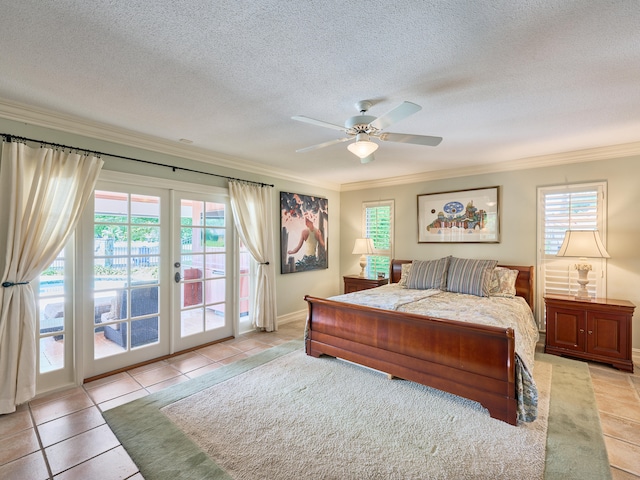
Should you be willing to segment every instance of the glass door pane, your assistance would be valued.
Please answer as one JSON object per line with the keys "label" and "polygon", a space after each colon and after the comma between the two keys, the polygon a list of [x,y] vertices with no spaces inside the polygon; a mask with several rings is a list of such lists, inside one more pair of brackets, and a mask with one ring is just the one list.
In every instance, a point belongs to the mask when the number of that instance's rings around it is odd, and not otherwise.
{"label": "glass door pane", "polygon": [[244,243],[239,238],[239,250],[238,254],[239,258],[239,268],[238,277],[239,281],[238,290],[239,329],[240,334],[252,330],[252,315],[251,302],[252,284],[251,280],[252,276],[252,269],[254,261]]}
{"label": "glass door pane", "polygon": [[37,280],[32,283],[36,297],[37,313],[36,337],[37,341],[37,360],[36,393],[41,394],[71,384],[74,379],[75,368],[74,355],[74,328],[73,289],[74,285],[72,273],[74,269],[74,237],[72,237],[65,248],[59,253],[57,257],[40,275]]}
{"label": "glass door pane", "polygon": [[66,335],[65,320],[68,316],[66,310],[65,281],[65,250],[63,249],[54,261],[39,277],[38,299],[39,321],[39,373],[41,374],[65,368],[65,339]]}

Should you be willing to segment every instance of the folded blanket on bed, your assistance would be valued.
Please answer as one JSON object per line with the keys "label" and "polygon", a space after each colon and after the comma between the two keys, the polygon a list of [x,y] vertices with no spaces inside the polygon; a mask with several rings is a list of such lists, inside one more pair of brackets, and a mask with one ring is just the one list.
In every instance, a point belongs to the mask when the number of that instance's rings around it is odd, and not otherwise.
{"label": "folded blanket on bed", "polygon": [[389,284],[380,287],[356,292],[329,297],[330,300],[388,310],[397,310],[404,305],[441,293],[441,291],[436,289],[421,290],[415,289],[408,289],[398,286],[398,284]]}

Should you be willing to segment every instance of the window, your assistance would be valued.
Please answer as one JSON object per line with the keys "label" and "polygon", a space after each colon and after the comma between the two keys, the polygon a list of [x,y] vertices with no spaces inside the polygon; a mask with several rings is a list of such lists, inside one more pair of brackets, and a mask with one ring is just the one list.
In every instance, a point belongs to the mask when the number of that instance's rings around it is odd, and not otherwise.
{"label": "window", "polygon": [[[556,294],[575,295],[577,291],[577,272],[574,267],[578,258],[555,257],[562,244],[565,233],[568,229],[585,230],[598,230],[606,248],[606,182],[597,183],[578,184],[550,187],[542,187],[538,189],[539,214],[538,219],[538,265],[540,266],[538,278],[538,303],[536,311],[541,313],[538,323],[543,327],[544,319],[544,310],[543,295],[548,294]],[[606,296],[606,259],[588,259],[594,269],[588,275],[589,283],[587,287],[591,296]]]}
{"label": "window", "polygon": [[376,276],[381,273],[388,277],[390,270],[390,264],[393,254],[394,222],[394,200],[374,202],[367,202],[363,203],[363,222],[362,233],[364,238],[372,238],[376,254],[368,256],[366,272],[366,276]]}

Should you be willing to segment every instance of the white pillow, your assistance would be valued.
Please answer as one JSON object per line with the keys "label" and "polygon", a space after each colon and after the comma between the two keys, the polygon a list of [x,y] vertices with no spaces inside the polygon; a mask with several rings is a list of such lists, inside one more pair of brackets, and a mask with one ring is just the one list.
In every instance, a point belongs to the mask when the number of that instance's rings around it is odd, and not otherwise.
{"label": "white pillow", "polygon": [[406,288],[407,280],[411,269],[412,263],[405,263],[401,265],[401,277],[399,283],[398,281],[398,285]]}
{"label": "white pillow", "polygon": [[519,271],[517,270],[513,270],[503,267],[496,267],[493,272],[490,291],[490,296],[505,297],[514,297],[516,294],[516,286],[515,288],[516,281]]}

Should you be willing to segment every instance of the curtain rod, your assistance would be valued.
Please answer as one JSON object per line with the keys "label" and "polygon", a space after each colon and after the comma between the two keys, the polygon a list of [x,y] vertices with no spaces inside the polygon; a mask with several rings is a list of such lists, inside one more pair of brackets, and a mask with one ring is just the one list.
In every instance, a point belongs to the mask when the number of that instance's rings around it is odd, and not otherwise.
{"label": "curtain rod", "polygon": [[144,160],[118,155],[95,151],[82,148],[59,144],[41,140],[32,139],[5,133],[0,133],[0,136],[7,142],[11,142],[14,140],[24,142],[28,141],[38,143],[42,146],[47,146],[57,148],[68,149],[89,154],[93,154],[97,156],[105,156],[143,163],[163,167],[170,168],[174,171],[179,170],[195,173],[208,175],[217,177],[256,185],[274,187],[274,185],[270,184],[237,178],[208,172],[201,171]]}

